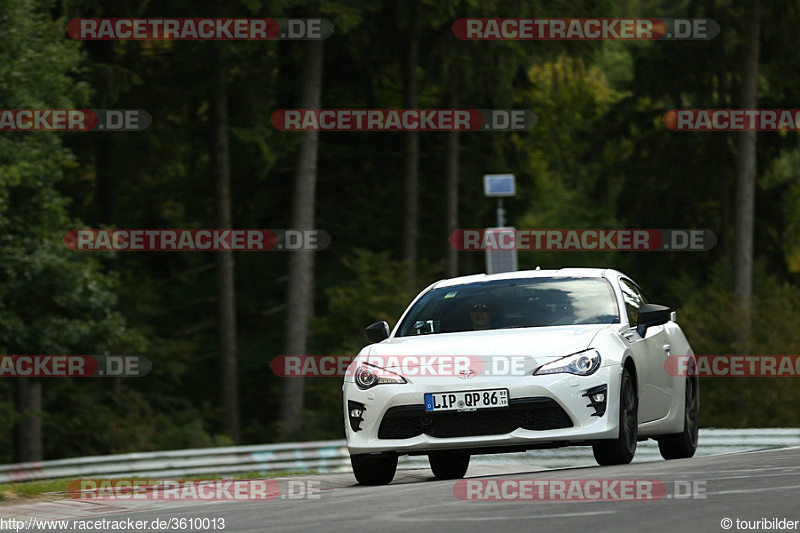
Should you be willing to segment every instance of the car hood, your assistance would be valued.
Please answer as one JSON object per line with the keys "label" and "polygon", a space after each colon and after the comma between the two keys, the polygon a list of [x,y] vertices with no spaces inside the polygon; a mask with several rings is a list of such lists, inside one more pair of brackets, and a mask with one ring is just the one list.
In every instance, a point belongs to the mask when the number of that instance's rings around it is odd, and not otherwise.
{"label": "car hood", "polygon": [[589,348],[592,341],[599,331],[611,327],[611,325],[579,325],[577,326],[554,326],[534,328],[521,328],[498,330],[432,334],[409,337],[396,337],[365,348],[361,355],[381,360],[387,369],[398,367],[403,356],[476,356],[485,359],[495,356],[524,356],[529,360],[525,366],[535,367],[560,358]]}

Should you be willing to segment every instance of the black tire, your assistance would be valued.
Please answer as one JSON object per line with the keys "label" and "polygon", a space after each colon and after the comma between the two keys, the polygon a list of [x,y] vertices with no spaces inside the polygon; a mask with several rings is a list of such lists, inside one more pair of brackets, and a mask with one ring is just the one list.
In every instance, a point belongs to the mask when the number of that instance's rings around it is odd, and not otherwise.
{"label": "black tire", "polygon": [[398,461],[398,456],[394,454],[384,454],[378,455],[360,454],[350,456],[352,466],[355,477],[358,482],[363,485],[384,485],[391,482],[395,474]]}
{"label": "black tire", "polygon": [[662,457],[668,460],[672,459],[689,458],[694,455],[698,444],[699,422],[699,386],[696,378],[687,378],[685,390],[684,429],[681,433],[664,436],[658,439],[659,450]]}
{"label": "black tire", "polygon": [[440,451],[428,454],[429,462],[435,477],[439,479],[458,479],[463,478],[468,468],[470,460],[470,454],[458,451]]}
{"label": "black tire", "polygon": [[636,451],[638,436],[638,398],[635,382],[629,370],[624,368],[620,384],[619,417],[619,436],[613,440],[603,441],[593,445],[593,454],[598,464],[603,466],[612,465],[627,464],[631,462]]}

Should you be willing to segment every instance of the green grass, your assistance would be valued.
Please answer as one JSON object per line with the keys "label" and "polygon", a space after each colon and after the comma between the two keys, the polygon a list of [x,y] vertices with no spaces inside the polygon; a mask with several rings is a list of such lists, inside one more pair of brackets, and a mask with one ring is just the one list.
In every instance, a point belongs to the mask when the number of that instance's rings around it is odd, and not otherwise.
{"label": "green grass", "polygon": [[[59,479],[30,481],[9,483],[0,483],[0,502],[8,503],[18,499],[39,497],[50,493],[54,496],[62,497],[66,495],[68,484],[75,479],[69,478],[61,478]],[[190,480],[221,479],[255,479],[315,474],[316,470],[282,470],[265,473],[253,471],[224,476],[200,475],[177,478],[171,478],[164,476],[163,479]],[[134,479],[132,480],[153,479],[136,476],[124,477],[124,479]],[[92,479],[92,476],[85,476],[86,479]],[[157,477],[154,479],[162,479]]]}
{"label": "green grass", "polygon": [[71,479],[66,478],[58,479],[8,483],[0,483],[0,501],[6,501],[20,498],[37,496],[50,492],[65,492]]}

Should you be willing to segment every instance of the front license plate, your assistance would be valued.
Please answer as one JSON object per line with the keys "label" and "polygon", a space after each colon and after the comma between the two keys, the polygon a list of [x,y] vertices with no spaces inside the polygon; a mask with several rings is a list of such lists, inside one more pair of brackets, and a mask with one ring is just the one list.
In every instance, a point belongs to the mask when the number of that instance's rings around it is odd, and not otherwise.
{"label": "front license plate", "polygon": [[469,411],[478,409],[508,407],[508,389],[490,389],[488,390],[482,390],[438,393],[429,393],[425,394],[425,408],[427,412],[436,411]]}

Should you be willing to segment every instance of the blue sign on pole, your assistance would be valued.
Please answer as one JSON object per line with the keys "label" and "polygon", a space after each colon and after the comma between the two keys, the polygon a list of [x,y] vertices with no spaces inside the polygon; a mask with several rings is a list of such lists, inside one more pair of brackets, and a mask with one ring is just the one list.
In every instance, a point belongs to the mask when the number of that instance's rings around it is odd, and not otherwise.
{"label": "blue sign on pole", "polygon": [[484,194],[488,197],[506,197],[515,196],[515,178],[514,174],[488,174],[484,176]]}

